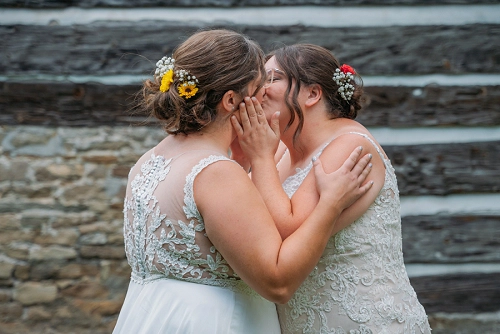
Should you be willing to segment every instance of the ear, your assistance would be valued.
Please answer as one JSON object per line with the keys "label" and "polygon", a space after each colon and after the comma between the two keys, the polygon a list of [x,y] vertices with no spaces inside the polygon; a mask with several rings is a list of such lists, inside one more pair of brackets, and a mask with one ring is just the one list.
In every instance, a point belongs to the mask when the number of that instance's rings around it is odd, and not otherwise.
{"label": "ear", "polygon": [[222,111],[224,112],[231,113],[237,110],[239,102],[238,95],[237,93],[232,90],[228,90],[223,96],[221,101]]}
{"label": "ear", "polygon": [[312,86],[307,87],[307,93],[308,95],[304,106],[311,107],[318,103],[321,99],[322,95],[322,91],[321,87],[317,84],[310,85]]}

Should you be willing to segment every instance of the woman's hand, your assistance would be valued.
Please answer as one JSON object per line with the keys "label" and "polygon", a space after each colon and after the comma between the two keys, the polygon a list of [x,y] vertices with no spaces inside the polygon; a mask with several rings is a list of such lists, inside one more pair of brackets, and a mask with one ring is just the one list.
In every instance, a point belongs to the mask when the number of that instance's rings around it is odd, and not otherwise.
{"label": "woman's hand", "polygon": [[237,134],[240,147],[246,157],[252,165],[258,159],[273,159],[279,144],[280,135],[279,128],[279,112],[274,113],[271,120],[271,127],[268,122],[260,104],[255,97],[250,98],[246,97],[239,107],[239,112],[241,125],[233,114],[231,118],[232,125]]}
{"label": "woman's hand", "polygon": [[372,167],[370,161],[372,157],[370,153],[359,159],[362,152],[362,147],[357,147],[339,169],[332,173],[328,174],[325,173],[320,159],[316,159],[313,163],[317,189],[320,195],[320,201],[324,200],[330,203],[338,203],[343,210],[348,207],[368,191],[373,186],[373,181],[364,183]]}
{"label": "woman's hand", "polygon": [[242,166],[244,170],[248,173],[250,168],[250,162],[248,158],[246,156],[240,146],[238,138],[235,138],[231,144],[230,146],[231,154],[230,158],[235,161]]}

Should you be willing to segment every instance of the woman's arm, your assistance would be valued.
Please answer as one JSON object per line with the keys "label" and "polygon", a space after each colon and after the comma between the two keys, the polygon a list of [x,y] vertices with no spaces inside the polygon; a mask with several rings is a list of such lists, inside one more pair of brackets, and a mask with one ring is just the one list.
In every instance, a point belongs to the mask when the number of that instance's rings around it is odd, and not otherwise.
{"label": "woman's arm", "polygon": [[[275,115],[271,120],[271,127],[269,127],[264,115],[256,102],[257,109],[251,101],[246,100],[247,104],[240,106],[241,126],[236,119],[231,120],[239,138],[245,138],[241,143],[244,147],[244,151],[251,157],[252,171],[252,181],[261,194],[269,210],[283,239],[287,238],[291,234],[304,222],[311,213],[318,202],[318,192],[315,185],[315,179],[313,173],[309,173],[291,199],[287,195],[283,190],[273,156],[273,148],[279,137],[279,124]],[[365,147],[364,153],[374,156],[380,160],[372,144],[359,135],[350,135],[347,141],[337,139],[326,148],[321,157],[328,173],[339,168],[341,164],[357,146]],[[372,172],[369,177],[374,180],[379,188],[370,191],[369,195],[362,197],[354,206],[343,213],[336,227],[335,232],[346,226],[345,220],[352,222],[364,212],[375,198],[384,182],[383,177],[372,178]],[[375,173],[380,176],[379,169],[385,165],[380,161],[376,161]],[[244,129],[251,129],[251,131],[244,131]]]}
{"label": "woman's arm", "polygon": [[360,151],[355,151],[347,162],[337,171],[328,175],[323,173],[321,164],[316,163],[315,172],[318,176],[318,186],[321,191],[317,205],[310,215],[298,229],[285,240],[281,238],[262,198],[252,182],[241,168],[231,162],[221,161],[207,167],[195,178],[194,189],[195,201],[204,220],[206,232],[209,238],[239,276],[261,295],[274,302],[286,303],[314,267],[322,253],[332,231],[336,220],[342,210],[367,191],[371,185],[360,186],[366,178],[368,159],[364,158],[356,164]]}

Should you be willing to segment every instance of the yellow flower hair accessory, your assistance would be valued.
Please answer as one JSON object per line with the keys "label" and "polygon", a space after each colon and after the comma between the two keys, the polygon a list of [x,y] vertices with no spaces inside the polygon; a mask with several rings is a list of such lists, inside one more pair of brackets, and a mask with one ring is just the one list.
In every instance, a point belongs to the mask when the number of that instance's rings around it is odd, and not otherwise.
{"label": "yellow flower hair accessory", "polygon": [[188,71],[184,70],[176,70],[175,73],[181,83],[178,87],[178,89],[179,95],[184,97],[188,99],[192,97],[197,93],[198,89],[196,85],[198,83],[198,79],[193,75],[191,75]]}
{"label": "yellow flower hair accessory", "polygon": [[173,70],[168,70],[165,75],[163,75],[161,82],[160,91],[165,92],[169,90],[170,86],[173,82],[173,77],[174,73]]}
{"label": "yellow flower hair accessory", "polygon": [[156,63],[156,67],[155,76],[161,79],[160,91],[165,92],[169,90],[170,86],[173,82],[174,71],[173,70],[175,61],[173,58],[165,56]]}

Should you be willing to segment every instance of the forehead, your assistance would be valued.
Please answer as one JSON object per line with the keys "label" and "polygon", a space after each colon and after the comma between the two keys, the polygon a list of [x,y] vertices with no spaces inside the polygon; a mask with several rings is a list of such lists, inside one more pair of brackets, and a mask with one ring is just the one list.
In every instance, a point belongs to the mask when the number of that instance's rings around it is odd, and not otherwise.
{"label": "forehead", "polygon": [[266,70],[269,69],[274,68],[281,69],[276,61],[276,57],[274,56],[273,56],[266,62],[265,66]]}

